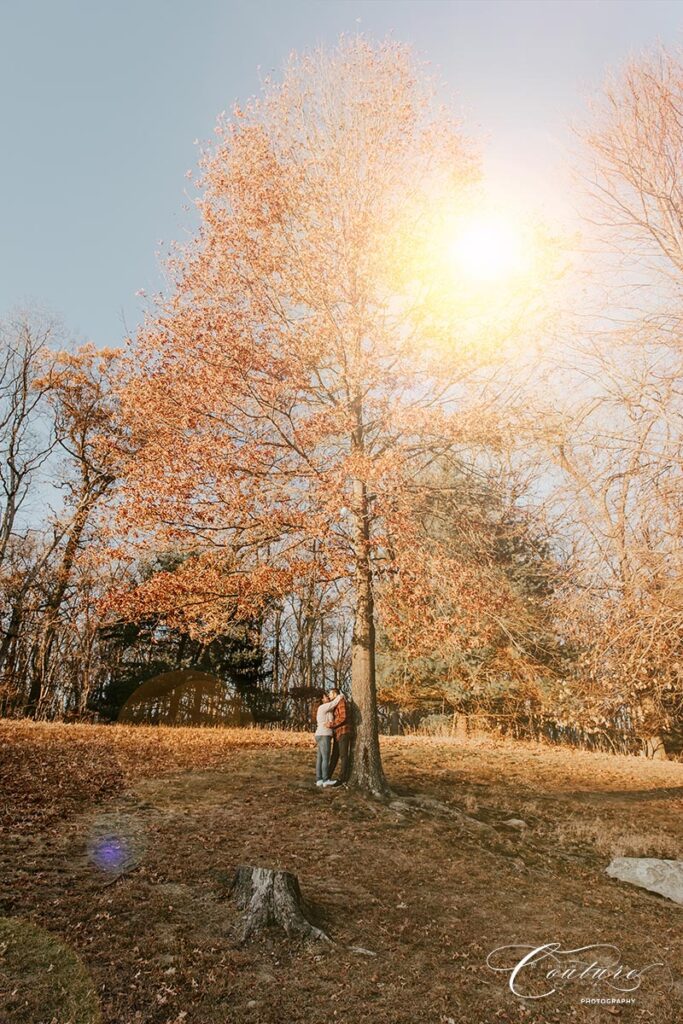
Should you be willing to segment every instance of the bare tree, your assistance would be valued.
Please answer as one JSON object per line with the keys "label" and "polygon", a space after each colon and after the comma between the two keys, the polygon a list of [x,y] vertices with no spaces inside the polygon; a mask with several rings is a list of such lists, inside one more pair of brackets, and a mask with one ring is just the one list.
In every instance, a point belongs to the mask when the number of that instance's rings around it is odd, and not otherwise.
{"label": "bare tree", "polygon": [[650,757],[664,751],[662,735],[681,711],[683,637],[681,538],[683,498],[683,350],[681,330],[683,257],[683,68],[677,57],[662,49],[632,61],[608,80],[603,94],[594,103],[591,121],[582,131],[590,164],[584,176],[589,199],[587,221],[603,259],[596,264],[607,287],[608,303],[594,304],[580,344],[571,354],[573,386],[554,435],[554,451],[564,476],[567,518],[574,540],[577,585],[568,622],[585,625],[586,669],[608,714],[625,705]]}
{"label": "bare tree", "polygon": [[[66,456],[65,507],[62,519],[63,543],[56,558],[50,585],[46,592],[42,618],[34,649],[28,707],[29,713],[38,714],[49,674],[51,658],[58,632],[60,610],[71,582],[76,559],[95,509],[116,479],[115,461],[112,454],[115,450],[114,409],[109,392],[109,374],[117,353],[106,350],[99,351],[89,344],[74,354],[60,353],[49,364],[45,378],[39,382],[46,387],[53,409],[59,446]],[[101,443],[106,436],[107,444]]]}
{"label": "bare tree", "polygon": [[0,486],[2,490],[2,510],[0,514],[0,566],[2,566],[20,512],[27,500],[31,487],[36,485],[36,477],[55,449],[57,436],[46,400],[49,385],[44,379],[46,352],[55,335],[55,325],[49,322],[42,324],[35,318],[23,315],[0,325]]}
{"label": "bare tree", "polygon": [[676,386],[650,352],[622,347],[617,351],[606,346],[592,352],[575,371],[577,382],[582,372],[589,384],[581,401],[577,385],[562,424],[554,435],[555,455],[565,477],[554,499],[563,508],[562,531],[573,547],[573,591],[565,606],[565,628],[587,652],[583,666],[595,683],[594,702],[606,719],[628,706],[631,724],[642,740],[645,753],[664,752],[662,732],[670,728],[681,682],[680,662],[683,621],[679,593],[683,579],[680,550],[682,438],[675,424],[682,408]]}

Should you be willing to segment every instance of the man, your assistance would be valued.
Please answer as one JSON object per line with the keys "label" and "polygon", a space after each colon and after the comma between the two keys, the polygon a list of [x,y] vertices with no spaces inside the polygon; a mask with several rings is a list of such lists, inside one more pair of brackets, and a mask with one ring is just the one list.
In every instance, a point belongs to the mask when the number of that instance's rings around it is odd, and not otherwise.
{"label": "man", "polygon": [[329,764],[329,774],[331,778],[339,761],[340,769],[337,784],[343,784],[347,782],[349,777],[350,765],[349,761],[352,732],[352,712],[346,699],[338,690],[332,688],[330,692],[332,699],[340,698],[334,707],[332,724],[333,736],[332,751]]}
{"label": "man", "polygon": [[336,784],[331,780],[330,759],[330,754],[333,737],[333,712],[338,704],[343,699],[339,691],[334,690],[329,692],[327,700],[323,699],[316,711],[316,725],[315,738],[317,750],[316,765],[316,786],[325,787]]}

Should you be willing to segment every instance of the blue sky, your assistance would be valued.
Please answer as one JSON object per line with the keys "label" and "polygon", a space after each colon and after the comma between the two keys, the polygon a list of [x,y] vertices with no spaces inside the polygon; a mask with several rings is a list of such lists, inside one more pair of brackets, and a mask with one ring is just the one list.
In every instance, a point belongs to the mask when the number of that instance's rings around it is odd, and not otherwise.
{"label": "blue sky", "polygon": [[361,31],[373,39],[390,35],[413,44],[420,55],[438,66],[470,133],[481,138],[493,187],[523,198],[533,197],[547,217],[571,217],[565,161],[572,139],[568,123],[579,118],[608,68],[657,41],[679,45],[683,20],[682,0],[393,0],[254,0],[107,0],[0,0],[0,127],[3,135],[0,168],[0,315],[28,302],[61,317],[73,338],[113,346],[136,327],[144,306],[136,290],[156,291],[162,282],[157,253],[192,228],[185,172],[196,165],[195,139],[209,140],[217,113],[258,90],[259,74],[278,70],[289,52],[336,40],[341,32]]}

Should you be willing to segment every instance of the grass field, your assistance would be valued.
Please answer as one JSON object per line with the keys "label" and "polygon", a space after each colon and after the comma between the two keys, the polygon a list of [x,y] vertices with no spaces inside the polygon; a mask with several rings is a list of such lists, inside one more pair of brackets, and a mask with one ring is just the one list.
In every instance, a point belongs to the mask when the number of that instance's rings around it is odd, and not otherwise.
{"label": "grass field", "polygon": [[[383,756],[389,781],[399,795],[419,794],[440,800],[462,814],[383,807],[344,789],[317,791],[312,782],[313,746],[310,735],[258,731],[72,726],[0,721],[0,765],[3,795],[0,846],[0,1023],[5,1024],[424,1024],[625,1020],[673,1024],[683,1018],[683,907],[604,876],[611,855],[681,857],[683,765],[489,740],[458,742],[412,737],[383,739]],[[571,981],[543,1000],[518,999],[486,962],[487,954],[508,943],[534,947],[553,940],[564,949],[613,942],[630,968],[662,960],[666,966],[645,977],[632,1005],[585,1005],[580,998],[611,993]],[[239,863],[287,868],[295,873],[334,944],[300,944],[273,930],[241,947],[234,938],[240,912],[227,897],[230,878]],[[526,829],[505,826],[508,818],[523,819]]]}

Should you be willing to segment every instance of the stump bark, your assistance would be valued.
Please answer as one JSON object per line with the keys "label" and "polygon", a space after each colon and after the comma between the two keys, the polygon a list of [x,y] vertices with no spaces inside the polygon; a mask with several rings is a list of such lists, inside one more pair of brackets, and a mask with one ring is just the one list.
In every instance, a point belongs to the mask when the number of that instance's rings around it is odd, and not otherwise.
{"label": "stump bark", "polygon": [[315,940],[331,941],[325,932],[313,924],[309,918],[310,910],[302,897],[297,877],[289,872],[243,865],[237,868],[229,893],[244,912],[239,933],[240,942],[244,942],[252,935],[272,925],[280,926],[288,936]]}

